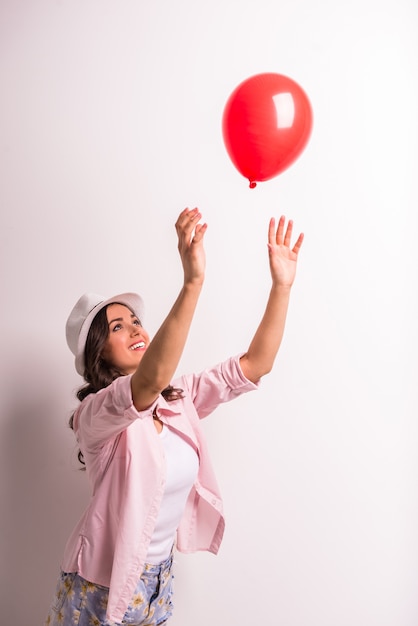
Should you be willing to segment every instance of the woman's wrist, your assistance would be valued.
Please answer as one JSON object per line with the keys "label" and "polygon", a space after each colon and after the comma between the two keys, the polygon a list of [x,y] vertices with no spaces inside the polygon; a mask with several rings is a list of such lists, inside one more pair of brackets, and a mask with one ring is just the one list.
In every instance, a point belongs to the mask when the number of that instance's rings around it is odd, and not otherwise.
{"label": "woman's wrist", "polygon": [[293,283],[289,283],[287,284],[276,281],[273,280],[271,288],[271,290],[279,293],[280,292],[284,294],[289,293],[291,291]]}
{"label": "woman's wrist", "polygon": [[183,287],[187,289],[193,290],[195,289],[200,291],[202,287],[204,282],[204,275],[200,276],[186,278],[185,276],[184,280]]}

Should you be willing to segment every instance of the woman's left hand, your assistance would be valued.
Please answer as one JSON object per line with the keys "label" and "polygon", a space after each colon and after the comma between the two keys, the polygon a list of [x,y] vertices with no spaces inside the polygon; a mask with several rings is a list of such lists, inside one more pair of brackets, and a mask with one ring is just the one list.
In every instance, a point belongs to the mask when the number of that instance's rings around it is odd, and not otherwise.
{"label": "woman's left hand", "polygon": [[276,230],[275,218],[271,218],[269,223],[268,240],[268,247],[270,268],[273,284],[289,287],[293,284],[295,278],[298,255],[300,249],[303,241],[304,236],[302,232],[291,249],[291,242],[293,227],[293,221],[290,219],[285,230],[285,216],[281,216]]}
{"label": "woman's left hand", "polygon": [[202,283],[204,278],[206,261],[204,247],[204,237],[207,227],[206,223],[203,224],[199,223],[202,215],[198,208],[190,209],[186,208],[180,214],[175,225],[178,237],[178,247],[184,271],[184,283]]}

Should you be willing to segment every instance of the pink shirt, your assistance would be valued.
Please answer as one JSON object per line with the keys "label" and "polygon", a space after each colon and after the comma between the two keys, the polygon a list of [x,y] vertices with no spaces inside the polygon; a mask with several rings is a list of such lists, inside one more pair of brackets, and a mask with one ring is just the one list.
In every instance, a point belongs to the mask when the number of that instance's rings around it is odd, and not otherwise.
{"label": "pink shirt", "polygon": [[110,588],[106,618],[117,622],[122,620],[141,574],[156,521],[165,485],[165,465],[162,444],[153,422],[154,408],[161,420],[177,431],[197,448],[199,456],[199,470],[197,479],[190,493],[177,533],[177,548],[182,552],[208,551],[217,554],[225,527],[222,502],[199,421],[221,404],[258,387],[244,377],[237,356],[199,374],[184,376],[173,382],[173,386],[184,389],[184,398],[169,403],[161,396],[146,410],[138,412],[132,404],[130,376],[120,377],[106,388],[88,396],[80,405],[74,416],[74,428],[80,448],[84,455],[88,476],[92,486],[91,502],[67,542],[61,569],[66,572],[78,572],[84,579]]}

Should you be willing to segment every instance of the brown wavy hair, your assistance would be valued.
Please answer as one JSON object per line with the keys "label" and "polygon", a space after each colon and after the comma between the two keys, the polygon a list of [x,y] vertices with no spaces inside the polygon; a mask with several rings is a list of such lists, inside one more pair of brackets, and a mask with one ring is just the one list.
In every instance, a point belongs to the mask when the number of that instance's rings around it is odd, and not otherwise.
{"label": "brown wavy hair", "polygon": [[[84,370],[84,378],[87,384],[80,387],[76,394],[77,398],[81,402],[90,394],[95,393],[111,384],[114,380],[123,375],[113,364],[105,360],[102,355],[109,333],[107,314],[107,307],[103,307],[94,318],[90,327],[86,342],[84,354],[85,369]],[[160,394],[169,402],[184,397],[184,393],[182,389],[169,385]],[[78,460],[85,466],[84,458],[81,450],[78,450]],[[73,429],[74,414],[72,414],[69,421],[70,428]]]}

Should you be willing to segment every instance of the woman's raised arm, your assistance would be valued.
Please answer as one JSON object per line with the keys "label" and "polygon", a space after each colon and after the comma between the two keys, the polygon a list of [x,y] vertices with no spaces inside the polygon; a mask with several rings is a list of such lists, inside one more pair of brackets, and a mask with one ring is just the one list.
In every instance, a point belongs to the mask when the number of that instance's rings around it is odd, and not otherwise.
{"label": "woman's raised arm", "polygon": [[292,249],[291,242],[293,227],[293,223],[290,219],[285,229],[285,217],[281,216],[276,230],[275,218],[270,219],[268,234],[268,253],[272,284],[265,312],[247,351],[241,358],[240,362],[244,375],[253,382],[257,382],[262,376],[271,371],[283,337],[291,289],[295,278],[298,254],[303,241],[303,234],[300,234]]}
{"label": "woman's raised arm", "polygon": [[178,247],[184,271],[184,282],[179,294],[169,313],[149,345],[131,379],[133,402],[137,410],[143,410],[152,404],[161,392],[169,385],[174,374],[183,351],[204,280],[205,268],[204,236],[207,228],[207,224],[200,224],[201,212],[196,208],[191,210],[187,209],[181,212],[175,225],[178,237]]}

